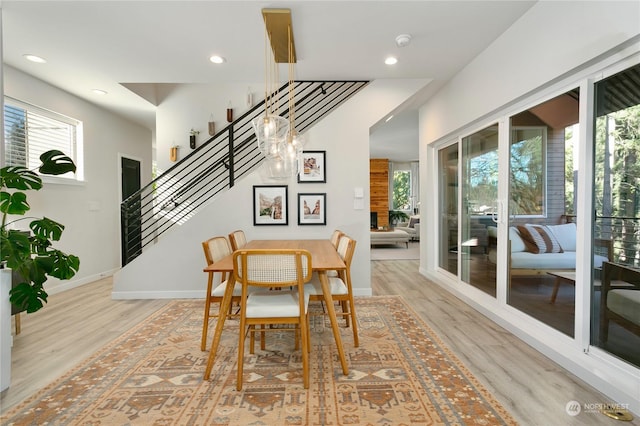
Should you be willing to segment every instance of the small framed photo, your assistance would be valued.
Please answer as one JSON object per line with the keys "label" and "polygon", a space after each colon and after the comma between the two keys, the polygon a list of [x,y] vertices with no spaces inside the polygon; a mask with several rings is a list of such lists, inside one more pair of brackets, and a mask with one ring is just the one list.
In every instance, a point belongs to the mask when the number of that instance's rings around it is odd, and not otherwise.
{"label": "small framed photo", "polygon": [[288,186],[265,185],[263,186],[253,186],[253,221],[255,226],[264,225],[288,225]]}
{"label": "small framed photo", "polygon": [[326,151],[303,151],[302,156],[302,162],[300,172],[298,175],[298,183],[326,183]]}
{"label": "small framed photo", "polygon": [[298,225],[326,225],[326,193],[298,193]]}

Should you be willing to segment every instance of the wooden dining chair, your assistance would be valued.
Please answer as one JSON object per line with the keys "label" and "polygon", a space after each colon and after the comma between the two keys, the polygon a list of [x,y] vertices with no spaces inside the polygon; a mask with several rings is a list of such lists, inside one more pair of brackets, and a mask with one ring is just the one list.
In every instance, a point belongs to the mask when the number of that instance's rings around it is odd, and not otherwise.
{"label": "wooden dining chair", "polygon": [[[304,286],[312,277],[312,261],[310,252],[300,249],[257,249],[255,250],[240,250],[233,253],[234,273],[242,288],[238,353],[237,390],[241,391],[243,380],[244,347],[247,334],[250,334],[250,352],[254,353],[255,332],[261,333],[263,342],[266,331],[283,331],[283,328],[264,328],[269,325],[291,324],[296,333],[300,333],[302,344],[303,384],[305,389],[309,389],[309,356],[310,348],[308,310],[309,297],[304,291]],[[258,324],[261,329],[255,329]]]}
{"label": "wooden dining chair", "polygon": [[337,229],[335,230],[334,230],[330,238],[330,240],[333,246],[337,249],[340,238],[344,235],[345,235],[345,233]]}
{"label": "wooden dining chair", "polygon": [[[346,326],[352,328],[355,348],[359,346],[356,315],[353,294],[350,269],[357,241],[344,234],[340,239],[337,250],[346,265],[346,269],[339,271],[337,276],[327,275],[331,292],[332,301],[340,303],[341,309],[341,313],[336,314],[343,316],[346,322]],[[315,274],[309,283],[305,285],[305,291],[310,297],[310,301],[324,301],[321,283],[318,276]]]}
{"label": "wooden dining chair", "polygon": [[[210,316],[211,318],[211,305],[217,302],[219,307],[225,292],[227,281],[227,273],[221,273],[219,284],[214,287],[214,272],[209,272],[208,277],[207,290],[205,298],[205,304],[201,345],[201,350],[205,351]],[[230,245],[225,236],[215,236],[201,243],[202,245],[207,265],[210,265],[231,254],[232,252]],[[239,306],[242,289],[240,284],[236,283],[234,287],[231,306],[227,315],[231,316],[233,305]],[[220,314],[219,309],[217,314],[212,316],[216,317]]]}
{"label": "wooden dining chair", "polygon": [[229,239],[231,246],[232,251],[235,251],[245,246],[247,242],[246,237],[244,231],[240,230],[232,231],[229,235]]}
{"label": "wooden dining chair", "polygon": [[[331,243],[336,249],[337,251],[339,241],[342,236],[346,234],[340,230],[336,229],[337,230],[334,230],[330,238]],[[337,271],[327,271],[328,276],[330,276],[337,277],[338,275]]]}

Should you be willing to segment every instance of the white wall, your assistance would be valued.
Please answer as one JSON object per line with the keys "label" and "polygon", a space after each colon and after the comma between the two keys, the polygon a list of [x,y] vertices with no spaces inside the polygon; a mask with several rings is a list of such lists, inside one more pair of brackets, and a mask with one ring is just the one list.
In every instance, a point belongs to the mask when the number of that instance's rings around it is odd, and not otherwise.
{"label": "white wall", "polygon": [[[110,275],[120,264],[120,230],[118,160],[118,154],[135,157],[142,160],[143,185],[151,180],[151,132],[144,128],[15,69],[4,65],[4,93],[8,96],[82,121],[84,133],[84,182],[79,185],[58,184],[45,182],[41,191],[27,191],[27,198],[31,206],[30,215],[50,217],[66,226],[61,240],[55,246],[65,252],[80,256],[80,270],[72,280],[61,281],[51,277],[44,286],[50,294],[95,280],[102,276]],[[28,227],[28,222],[24,220],[24,227]]]}
{"label": "white wall", "polygon": [[[237,182],[231,190],[218,196],[213,202],[185,224],[173,229],[154,246],[114,275],[113,298],[148,298],[203,297],[206,277],[202,270],[205,264],[200,242],[214,235],[226,235],[236,229],[244,229],[248,239],[328,238],[333,230],[339,228],[358,241],[352,267],[354,294],[370,295],[369,194],[369,129],[389,112],[407,99],[426,84],[426,80],[386,80],[372,82],[363,90],[305,133],[307,139],[306,150],[326,150],[326,165],[327,183],[299,184],[292,180],[288,184],[289,226],[253,226],[252,207],[252,185],[276,183],[263,179],[261,173],[257,172]],[[297,226],[297,196],[299,192],[327,193],[327,226]],[[167,116],[167,111],[178,111],[185,102],[197,102],[193,99],[176,92],[159,106],[158,117]],[[364,188],[365,202],[362,209],[354,209],[353,193],[356,187]],[[173,115],[173,128],[189,128],[189,124]],[[164,137],[158,131],[158,141]],[[184,88],[188,93],[193,88]]]}
{"label": "white wall", "polygon": [[[640,52],[640,2],[538,2],[517,22],[434,96],[420,111],[421,159],[421,174],[424,178],[420,198],[437,200],[437,152],[435,147],[489,121],[501,119],[509,108],[516,108],[523,99],[534,104],[545,90],[553,90],[553,84],[561,85],[565,77],[593,69],[600,60],[616,61],[633,52]],[[421,272],[447,289],[610,397],[615,402],[627,404],[632,411],[640,412],[640,374],[638,370],[624,365],[611,357],[602,357],[584,350],[583,343],[561,335],[505,305],[503,300],[486,297],[438,272],[436,239],[421,238]],[[424,235],[437,235],[438,210],[435,203],[422,211],[421,229]]]}
{"label": "white wall", "polygon": [[551,81],[626,41],[640,32],[640,1],[542,1],[537,3],[483,52],[459,73],[426,104],[421,109],[419,122],[428,124],[421,129],[421,141],[426,144],[438,139],[458,128],[482,117],[511,102],[515,99]]}
{"label": "white wall", "polygon": [[157,84],[157,96],[159,100],[159,106],[156,112],[156,133],[157,165],[159,170],[163,171],[168,169],[175,164],[169,161],[169,147],[179,145],[178,161],[186,156],[192,151],[189,147],[189,133],[192,128],[200,132],[197,138],[197,147],[209,139],[207,124],[213,114],[216,132],[220,132],[229,124],[226,120],[226,110],[230,101],[233,111],[234,120],[251,108],[246,105],[246,95],[250,88],[255,104],[259,100],[264,99],[264,84],[250,83],[230,83],[226,84]]}

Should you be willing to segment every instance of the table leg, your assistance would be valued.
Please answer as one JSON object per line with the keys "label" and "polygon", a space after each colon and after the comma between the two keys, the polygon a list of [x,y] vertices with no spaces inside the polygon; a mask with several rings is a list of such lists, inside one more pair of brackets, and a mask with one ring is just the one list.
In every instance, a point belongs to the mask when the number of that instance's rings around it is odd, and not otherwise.
{"label": "table leg", "polygon": [[329,317],[331,324],[343,372],[344,375],[349,375],[348,367],[341,339],[340,332],[336,316],[326,271],[318,271],[319,278],[321,283],[324,298],[327,309],[327,313]]}
{"label": "table leg", "polygon": [[554,304],[556,300],[560,285],[562,282],[566,282],[566,283],[575,285],[575,281],[567,278],[561,277],[556,277],[555,284],[552,293],[550,301],[550,304]]}
{"label": "table leg", "polygon": [[219,344],[227,314],[230,307],[235,283],[235,279],[234,274],[230,274],[225,290],[225,292],[220,306],[214,335],[204,376],[204,380],[209,380],[210,374],[212,369]]}

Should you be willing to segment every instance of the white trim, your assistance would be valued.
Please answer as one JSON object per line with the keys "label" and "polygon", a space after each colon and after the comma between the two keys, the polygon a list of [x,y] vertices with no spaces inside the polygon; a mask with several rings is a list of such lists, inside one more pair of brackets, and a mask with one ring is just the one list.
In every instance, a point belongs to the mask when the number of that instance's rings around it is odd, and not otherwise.
{"label": "white trim", "polygon": [[54,284],[45,284],[45,289],[50,296],[56,294],[79,287],[83,285],[89,284],[104,278],[112,276],[119,268],[114,269],[94,274],[84,277],[80,279],[68,281],[59,281]]}
{"label": "white trim", "polygon": [[576,342],[583,350],[587,350],[590,342],[590,322],[591,315],[590,292],[593,276],[586,273],[587,268],[591,271],[593,260],[593,215],[584,212],[593,212],[593,183],[594,169],[593,165],[594,125],[594,88],[592,79],[586,79],[580,85],[579,113],[578,164],[578,194],[576,201],[575,211],[581,214],[576,226],[576,256],[575,315],[574,334]]}
{"label": "white trim", "polygon": [[117,300],[146,299],[204,299],[206,294],[206,290],[201,290],[195,291],[191,290],[189,291],[147,291],[115,292],[117,291],[112,292],[112,299]]}
{"label": "white trim", "polygon": [[48,185],[60,185],[79,186],[83,186],[88,182],[85,180],[81,180],[70,178],[59,177],[50,175],[40,175],[42,182]]}
{"label": "white trim", "polygon": [[7,269],[0,269],[0,392],[10,387],[11,379],[11,357],[13,342],[13,338],[11,330],[11,305],[9,295],[12,285],[11,270]]}

